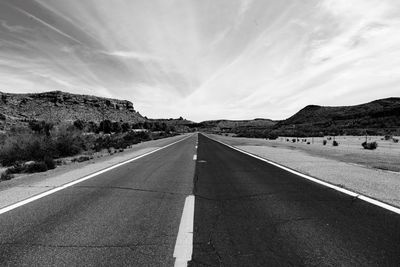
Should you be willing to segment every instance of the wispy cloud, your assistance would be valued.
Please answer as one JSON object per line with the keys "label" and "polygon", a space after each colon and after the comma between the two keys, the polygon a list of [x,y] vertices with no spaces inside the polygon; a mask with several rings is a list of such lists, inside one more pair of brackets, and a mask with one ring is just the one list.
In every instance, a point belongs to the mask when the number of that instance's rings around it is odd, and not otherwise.
{"label": "wispy cloud", "polygon": [[29,29],[25,27],[18,25],[10,25],[4,20],[0,20],[0,25],[7,30],[12,33],[21,33],[29,31]]}
{"label": "wispy cloud", "polygon": [[33,20],[39,23],[61,35],[68,38],[69,39],[80,44],[82,44],[80,41],[68,34],[59,29],[43,20],[37,17],[31,13],[20,8],[15,6],[12,6],[12,7],[28,17]]}
{"label": "wispy cloud", "polygon": [[115,1],[100,0],[68,1],[57,0],[13,1],[5,0],[0,3],[0,59],[0,88],[11,91],[35,91],[57,89],[130,99],[143,114],[154,117],[176,117],[182,115],[194,120],[218,118],[242,118],[267,117],[275,119],[285,118],[308,104],[342,105],[358,103],[399,94],[397,86],[400,80],[400,4],[395,0],[335,0],[285,1],[245,0],[197,1],[193,0]]}
{"label": "wispy cloud", "polygon": [[156,56],[151,54],[142,53],[133,51],[104,51],[103,53],[107,55],[112,56],[118,57],[126,59],[133,59],[141,61],[162,61],[162,58]]}

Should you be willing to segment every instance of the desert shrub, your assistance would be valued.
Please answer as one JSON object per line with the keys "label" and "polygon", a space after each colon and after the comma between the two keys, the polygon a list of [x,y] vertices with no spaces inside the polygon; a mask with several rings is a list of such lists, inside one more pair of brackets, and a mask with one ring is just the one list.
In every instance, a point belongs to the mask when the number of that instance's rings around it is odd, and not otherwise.
{"label": "desert shrub", "polygon": [[334,141],[333,141],[332,145],[335,146],[339,146],[339,144],[336,140]]}
{"label": "desert shrub", "polygon": [[42,161],[38,162],[35,162],[27,166],[27,167],[26,171],[29,173],[44,172],[48,170],[46,163]]}
{"label": "desert shrub", "polygon": [[44,156],[49,153],[52,149],[51,138],[33,134],[18,134],[13,136],[9,136],[1,147],[0,150],[0,163],[4,166],[9,166],[13,165],[17,162],[21,161],[36,160],[43,160]]}
{"label": "desert shrub", "polygon": [[8,168],[7,170],[2,173],[1,172],[0,179],[1,180],[3,181],[10,180],[15,177],[14,176],[14,175],[8,171]]}
{"label": "desert shrub", "polygon": [[50,136],[50,132],[53,128],[54,125],[50,122],[40,121],[36,121],[30,121],[29,124],[29,128],[33,131],[40,134],[44,133],[45,134],[48,136]]}
{"label": "desert shrub", "polygon": [[72,162],[81,162],[88,161],[92,158],[89,156],[86,155],[82,156],[72,159]]}
{"label": "desert shrub", "polygon": [[111,133],[112,129],[112,122],[109,120],[102,120],[104,121],[100,122],[99,130],[103,132],[108,134]]}
{"label": "desert shrub", "polygon": [[25,126],[17,125],[13,125],[10,129],[9,133],[12,135],[23,134],[30,134],[32,133],[31,129]]}
{"label": "desert shrub", "polygon": [[146,121],[145,121],[142,126],[144,129],[149,129],[153,126],[152,125],[150,122]]}
{"label": "desert shrub", "polygon": [[17,162],[34,161],[47,162],[49,169],[53,168],[53,163],[50,161],[55,158],[71,156],[78,154],[83,150],[87,150],[92,146],[89,139],[95,137],[89,136],[84,136],[78,131],[70,131],[68,127],[62,127],[56,131],[54,136],[45,136],[38,134],[19,134],[8,137],[0,148],[0,163],[5,166],[11,166]]}
{"label": "desert shrub", "polygon": [[45,156],[44,158],[44,162],[49,170],[51,169],[55,169],[56,168],[56,164],[53,158],[49,156]]}
{"label": "desert shrub", "polygon": [[19,162],[15,162],[14,165],[8,168],[7,167],[7,172],[12,173],[10,174],[20,173],[24,172],[26,169],[26,165]]}
{"label": "desert shrub", "polygon": [[28,125],[29,125],[29,127],[32,131],[39,132],[43,129],[43,125],[42,123],[44,122],[34,121],[30,121]]}
{"label": "desert shrub", "polygon": [[2,121],[6,120],[6,116],[4,114],[0,113],[0,120],[4,120]]}
{"label": "desert shrub", "polygon": [[323,145],[326,145],[327,144],[327,140],[323,140]]}
{"label": "desert shrub", "polygon": [[131,127],[129,123],[127,122],[125,122],[121,124],[122,132],[126,133],[127,132],[131,129]]}
{"label": "desert shrub", "polygon": [[398,143],[399,141],[400,140],[396,138],[392,138],[392,140],[394,143]]}
{"label": "desert shrub", "polygon": [[119,133],[122,132],[122,127],[120,123],[118,122],[113,122],[112,125],[112,127],[111,131],[115,133]]}
{"label": "desert shrub", "polygon": [[309,143],[311,142],[307,142],[307,145],[311,144]]}
{"label": "desert shrub", "polygon": [[[96,139],[94,144],[94,148],[97,152],[103,149],[113,148],[118,149],[122,148],[124,149],[128,147],[131,144],[136,143],[130,140],[125,140],[123,136],[121,135],[114,135],[110,136],[101,136]],[[136,142],[140,142],[140,140]]]}
{"label": "desert shrub", "polygon": [[136,132],[138,133],[132,132],[130,132],[126,134],[123,138],[131,145],[134,144],[142,142],[140,141],[145,141],[153,139],[152,138],[148,132],[147,132],[141,131],[143,132]]}
{"label": "desert shrub", "polygon": [[273,133],[268,133],[266,136],[266,138],[270,140],[274,140],[278,139],[279,136],[277,134]]}
{"label": "desert shrub", "polygon": [[87,149],[86,145],[80,133],[71,131],[61,130],[57,135],[57,136],[54,141],[54,146],[56,150],[56,157],[64,157],[73,156],[79,153],[83,150]]}
{"label": "desert shrub", "polygon": [[19,143],[13,142],[7,139],[0,149],[0,161],[3,166],[10,166],[12,165],[17,161],[23,158],[22,153],[24,153],[23,149]]}
{"label": "desert shrub", "polygon": [[110,136],[101,136],[97,138],[96,139],[94,143],[94,150],[97,152],[101,151],[102,149],[107,148],[110,146]]}
{"label": "desert shrub", "polygon": [[61,159],[56,159],[55,162],[55,164],[59,166],[65,164],[65,161]]}
{"label": "desert shrub", "polygon": [[0,146],[4,144],[7,138],[7,135],[2,133],[0,133]]}
{"label": "desert shrub", "polygon": [[146,139],[141,139],[141,141],[155,140],[163,138],[175,136],[180,134],[176,133],[169,133],[163,132],[159,132],[157,133],[152,133],[151,136],[148,132],[146,135],[142,135],[144,136],[142,137]]}
{"label": "desert shrub", "polygon": [[46,150],[44,142],[40,139],[35,139],[37,140],[34,140],[30,143],[27,144],[25,151],[29,156],[28,160],[29,159],[38,160],[43,159],[46,155]]}
{"label": "desert shrub", "polygon": [[85,127],[85,122],[83,120],[77,119],[79,120],[75,120],[73,123],[74,126],[79,130],[83,130]]}
{"label": "desert shrub", "polygon": [[385,135],[384,138],[384,140],[388,141],[389,140],[393,138],[391,135]]}
{"label": "desert shrub", "polygon": [[99,132],[99,128],[98,126],[95,122],[91,121],[89,121],[86,126],[86,131],[88,132],[97,133]]}
{"label": "desert shrub", "polygon": [[364,149],[373,150],[377,148],[378,146],[377,142],[364,142],[361,144]]}

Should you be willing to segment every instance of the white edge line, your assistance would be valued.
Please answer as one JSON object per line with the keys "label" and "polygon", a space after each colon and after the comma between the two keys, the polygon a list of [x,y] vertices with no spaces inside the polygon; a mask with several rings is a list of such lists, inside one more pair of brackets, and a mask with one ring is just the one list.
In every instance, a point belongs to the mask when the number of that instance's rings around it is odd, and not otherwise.
{"label": "white edge line", "polygon": [[176,267],[187,266],[188,261],[192,260],[193,246],[193,233],[194,215],[195,195],[190,195],[186,197],[179,228],[173,256],[175,258],[175,262],[174,266]]}
{"label": "white edge line", "polygon": [[395,213],[400,214],[400,208],[395,207],[388,204],[372,198],[367,196],[356,193],[347,189],[342,188],[327,182],[318,179],[299,172],[274,162],[253,154],[233,146],[212,138],[208,136],[205,136],[208,138],[229,147],[240,152],[248,155],[268,163],[275,166],[304,178],[314,182],[330,188],[348,195],[362,200]]}
{"label": "white edge line", "polygon": [[168,147],[185,140],[191,137],[192,135],[184,138],[180,140],[174,142],[163,147],[161,147],[146,153],[125,161],[106,168],[104,169],[83,177],[55,188],[33,196],[5,207],[0,209],[0,215],[7,212],[29,203],[59,191],[77,184],[113,169],[114,169],[123,165],[139,159]]}

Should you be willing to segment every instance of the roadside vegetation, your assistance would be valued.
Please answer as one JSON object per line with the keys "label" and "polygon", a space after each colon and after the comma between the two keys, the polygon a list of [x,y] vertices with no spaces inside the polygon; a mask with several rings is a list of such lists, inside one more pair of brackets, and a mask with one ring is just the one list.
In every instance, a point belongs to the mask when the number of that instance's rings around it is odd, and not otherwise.
{"label": "roadside vegetation", "polygon": [[99,123],[77,120],[71,123],[66,123],[57,125],[44,121],[31,121],[25,126],[17,126],[13,127],[7,132],[0,135],[0,165],[7,169],[1,173],[0,180],[8,180],[12,178],[14,174],[21,173],[28,173],[43,172],[54,168],[58,165],[62,164],[63,158],[72,157],[71,162],[80,162],[92,159],[95,152],[105,151],[110,154],[123,151],[133,145],[144,141],[153,140],[176,135],[175,129],[163,123],[155,122],[146,122],[133,124],[126,122],[113,122],[109,120],[105,120]]}
{"label": "roadside vegetation", "polygon": [[364,149],[373,150],[377,148],[378,146],[377,142],[364,142],[361,144]]}

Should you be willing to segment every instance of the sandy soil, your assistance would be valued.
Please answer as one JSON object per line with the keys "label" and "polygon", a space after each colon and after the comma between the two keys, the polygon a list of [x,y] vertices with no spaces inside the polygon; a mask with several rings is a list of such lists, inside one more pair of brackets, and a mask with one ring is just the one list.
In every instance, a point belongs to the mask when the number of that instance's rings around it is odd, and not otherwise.
{"label": "sandy soil", "polygon": [[[264,146],[279,148],[283,148],[303,151],[310,155],[339,161],[347,163],[351,163],[367,167],[400,172],[400,143],[395,143],[391,140],[385,141],[382,136],[368,136],[368,142],[376,141],[379,147],[375,150],[365,150],[360,144],[365,141],[365,137],[355,136],[339,136],[334,139],[340,144],[336,148],[332,144],[333,140],[328,140],[325,138],[320,137],[316,138],[299,138],[300,142],[293,143],[291,140],[295,137],[282,137],[275,140],[270,140],[250,138],[232,138],[228,139],[231,145],[239,146],[243,145]],[[323,140],[327,140],[327,143],[324,147]],[[308,140],[303,142],[303,139]]]}
{"label": "sandy soil", "polygon": [[[322,144],[322,139],[314,139],[314,144],[307,145],[306,143],[295,144],[286,142],[286,140],[268,140],[245,138],[238,138],[215,135],[210,135],[210,137],[283,165],[314,177],[371,197],[396,206],[400,208],[400,172],[389,171],[373,168],[377,166],[388,166],[392,169],[397,170],[395,164],[399,164],[400,143],[386,144],[378,137],[374,137],[379,140],[379,144],[383,143],[376,151],[365,151],[359,144],[365,140],[359,140],[358,137],[344,137],[335,139],[340,143],[339,147],[333,147],[331,142],[324,146]],[[376,164],[373,163],[375,158]]]}

